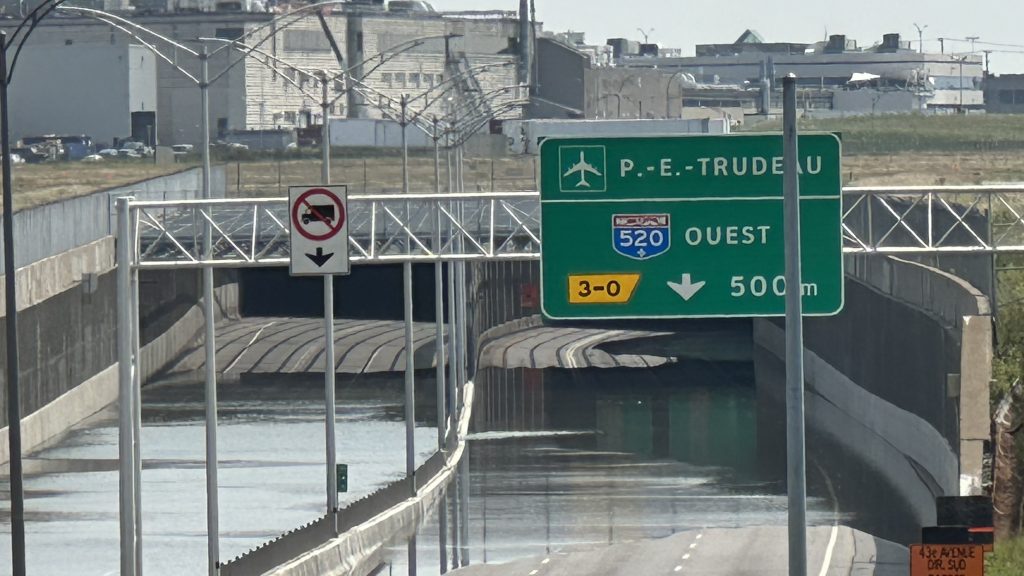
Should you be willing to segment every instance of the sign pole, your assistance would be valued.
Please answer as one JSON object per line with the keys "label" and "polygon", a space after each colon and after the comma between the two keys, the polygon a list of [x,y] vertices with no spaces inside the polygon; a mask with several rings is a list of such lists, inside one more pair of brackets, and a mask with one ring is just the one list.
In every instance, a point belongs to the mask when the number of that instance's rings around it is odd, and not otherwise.
{"label": "sign pole", "polygon": [[116,200],[118,229],[116,250],[117,264],[117,313],[118,329],[117,333],[119,388],[119,497],[121,574],[128,576],[135,575],[136,564],[134,494],[134,429],[132,421],[132,393],[133,389],[132,356],[133,349],[131,296],[132,290],[129,197],[121,197]]}
{"label": "sign pole", "polygon": [[786,322],[786,388],[787,444],[788,525],[789,539],[789,576],[807,576],[806,513],[806,484],[802,307],[799,183],[798,170],[798,147],[796,109],[796,76],[790,73],[783,79],[784,171],[785,277],[787,290],[785,294]]}
{"label": "sign pole", "polygon": [[[334,336],[334,286],[332,274],[325,274],[324,279],[325,378],[325,418],[327,482],[327,514],[332,517],[331,524],[337,532],[338,489],[337,484],[336,427],[336,395],[335,385],[336,374]],[[330,144],[328,79],[326,71],[321,72],[322,95],[322,121],[321,144],[322,157],[321,170],[321,182],[323,186],[330,186]]]}

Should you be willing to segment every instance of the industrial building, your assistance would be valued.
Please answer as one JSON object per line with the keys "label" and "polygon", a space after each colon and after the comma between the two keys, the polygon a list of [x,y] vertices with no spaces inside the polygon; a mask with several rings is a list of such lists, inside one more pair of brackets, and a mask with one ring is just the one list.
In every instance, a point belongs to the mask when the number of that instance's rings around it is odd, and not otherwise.
{"label": "industrial building", "polygon": [[115,139],[133,138],[142,142],[152,142],[157,130],[157,58],[147,47],[130,44],[127,39],[114,37],[102,42],[77,42],[69,37],[65,42],[33,46],[19,56],[10,90],[10,129],[13,139],[49,134],[86,134],[99,144],[112,144]]}
{"label": "industrial building", "polygon": [[984,110],[982,58],[978,55],[917,53],[896,34],[887,34],[879,43],[864,49],[842,35],[831,35],[828,41],[815,43],[765,42],[757,32],[748,29],[731,44],[696,45],[695,57],[667,56],[659,47],[619,38],[608,40],[606,49],[586,44],[581,34],[551,35],[546,39],[586,57],[586,62],[571,71],[561,72],[544,63],[545,52],[554,52],[538,42],[540,92],[545,92],[545,78],[563,82],[566,75],[580,78],[579,83],[587,88],[573,93],[573,99],[562,103],[568,108],[579,108],[589,118],[695,118],[712,116],[729,117],[741,122],[745,115],[777,113],[781,108],[781,78],[791,73],[797,76],[799,84],[799,103],[805,114],[821,116],[919,112],[935,114]]}
{"label": "industrial building", "polygon": [[1024,74],[1004,74],[1002,75],[986,77],[984,84],[986,111],[992,113],[1024,113]]}
{"label": "industrial building", "polygon": [[[204,4],[200,10],[184,11],[175,1],[145,4],[145,9],[124,17],[198,51],[204,44],[210,52],[220,49],[209,61],[210,85],[211,137],[215,139],[236,131],[299,128],[322,123],[320,73],[327,73],[331,116],[380,119],[404,93],[414,98],[451,78],[459,78],[460,89],[480,95],[478,104],[514,117],[516,113],[501,106],[519,96],[511,87],[517,84],[519,18],[515,12],[440,13],[413,9],[387,10],[382,2],[353,2],[337,7],[323,18],[332,39],[328,38],[315,12],[286,26],[271,23],[279,14],[249,2],[226,11],[220,3]],[[42,21],[24,52],[38,54],[33,65],[20,66],[14,83],[27,94],[48,90],[53,83],[48,61],[61,47],[74,46],[79,49],[65,54],[64,61],[82,72],[75,90],[65,93],[64,105],[80,112],[95,105],[93,99],[76,101],[74,93],[128,90],[128,82],[112,82],[101,72],[100,62],[75,60],[84,48],[133,44],[124,32],[91,18],[58,14]],[[200,91],[197,84],[174,66],[199,79],[200,63],[196,56],[155,43],[171,62],[160,60],[156,68],[156,140],[163,145],[201,143]],[[62,132],[68,129],[29,98],[18,103],[17,114],[35,118],[49,129],[33,125],[28,133],[15,126],[14,137],[39,131]],[[410,104],[410,110],[420,110],[428,101],[434,105],[428,114],[445,115],[446,98],[435,98],[439,90]],[[249,58],[227,45],[234,39],[261,48]],[[0,28],[11,28],[17,21],[0,22]],[[117,126],[125,138],[131,130]],[[342,62],[349,76],[341,76]]]}

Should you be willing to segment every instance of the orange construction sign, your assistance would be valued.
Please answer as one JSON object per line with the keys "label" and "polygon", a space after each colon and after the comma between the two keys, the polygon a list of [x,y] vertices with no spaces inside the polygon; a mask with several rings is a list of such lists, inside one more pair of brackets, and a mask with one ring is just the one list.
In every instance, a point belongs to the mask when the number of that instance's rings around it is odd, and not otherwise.
{"label": "orange construction sign", "polygon": [[984,546],[979,544],[926,544],[924,545],[911,545],[910,550],[910,576],[984,576]]}

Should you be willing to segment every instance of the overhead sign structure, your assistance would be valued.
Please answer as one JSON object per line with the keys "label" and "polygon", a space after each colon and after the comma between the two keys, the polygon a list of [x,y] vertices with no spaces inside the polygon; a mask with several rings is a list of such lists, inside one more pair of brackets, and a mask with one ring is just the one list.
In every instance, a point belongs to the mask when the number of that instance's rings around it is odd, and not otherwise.
{"label": "overhead sign structure", "polygon": [[984,546],[977,544],[925,544],[923,545],[911,545],[910,550],[910,576],[984,576]]}
{"label": "overhead sign structure", "polygon": [[289,190],[290,252],[290,275],[344,275],[350,272],[348,247],[347,186],[291,186]]}
{"label": "overhead sign structure", "polygon": [[[542,143],[540,153],[542,311],[550,319],[668,318],[750,316],[782,316],[785,312],[785,276],[783,221],[783,142],[782,135],[753,134],[749,135],[590,138],[549,138]],[[840,142],[834,134],[799,135],[802,278],[803,307],[806,315],[837,314],[843,305]]]}

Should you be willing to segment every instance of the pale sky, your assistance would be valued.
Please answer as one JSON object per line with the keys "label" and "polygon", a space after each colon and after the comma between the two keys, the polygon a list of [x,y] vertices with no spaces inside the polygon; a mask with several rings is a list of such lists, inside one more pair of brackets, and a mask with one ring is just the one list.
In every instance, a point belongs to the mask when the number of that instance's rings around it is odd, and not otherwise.
{"label": "pale sky", "polygon": [[[600,44],[612,36],[642,40],[638,27],[649,31],[650,40],[663,46],[682,48],[685,55],[693,55],[695,44],[731,43],[747,28],[757,30],[767,42],[814,42],[824,39],[826,34],[845,34],[864,48],[880,41],[884,33],[899,32],[903,41],[912,40],[915,50],[918,45],[918,35],[914,22],[924,28],[924,50],[939,52],[939,37],[945,38],[945,52],[968,53],[971,49],[971,42],[950,40],[977,36],[975,51],[992,50],[990,65],[992,73],[1024,73],[1024,2],[1020,0],[843,0],[785,0],[774,2],[763,0],[729,0],[722,2],[697,0],[535,0],[538,18],[548,31],[563,32],[568,30],[585,32],[589,43]],[[436,10],[518,10],[518,0],[431,0]]]}

